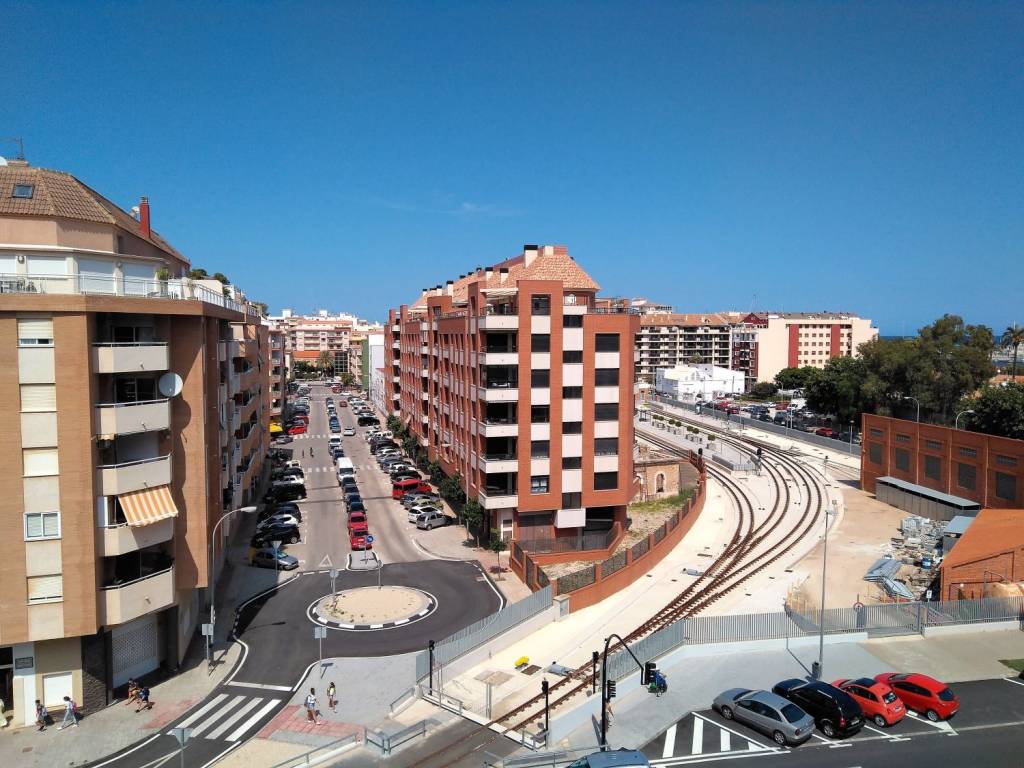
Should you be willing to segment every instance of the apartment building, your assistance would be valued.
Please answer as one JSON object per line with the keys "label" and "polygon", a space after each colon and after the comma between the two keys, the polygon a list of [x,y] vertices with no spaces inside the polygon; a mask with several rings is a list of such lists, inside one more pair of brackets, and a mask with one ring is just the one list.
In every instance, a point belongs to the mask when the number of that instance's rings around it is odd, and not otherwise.
{"label": "apartment building", "polygon": [[756,335],[757,352],[756,381],[772,381],[777,373],[785,368],[809,366],[823,368],[831,358],[855,355],[860,345],[878,337],[878,329],[872,326],[870,320],[849,313],[837,312],[802,313],[755,313],[744,318],[744,331]]}
{"label": "apartment building", "polygon": [[349,349],[348,371],[352,374],[354,384],[368,394],[371,386],[371,372],[382,367],[384,363],[384,330],[380,329],[357,333],[353,335]]}
{"label": "apartment building", "polygon": [[189,262],[152,228],[149,201],[141,199],[137,219],[71,175],[14,161],[0,168],[0,357],[0,402],[9,404],[0,511],[7,552],[0,565],[0,693],[18,724],[33,722],[35,699],[56,707],[67,694],[93,711],[109,702],[113,689],[162,665],[176,669],[195,633],[212,564],[219,568],[224,538],[213,541],[210,533],[223,511],[249,502],[266,446],[264,392],[258,375],[265,338],[257,310],[226,295],[219,282],[186,279]]}
{"label": "apartment building", "polygon": [[734,312],[712,313],[673,313],[653,312],[641,316],[640,329],[636,339],[638,358],[636,369],[639,379],[653,385],[658,369],[674,368],[680,365],[710,365],[729,369],[732,364],[732,349],[731,344],[732,328],[743,320],[743,315]]}
{"label": "apartment building", "polygon": [[638,315],[629,308],[597,306],[598,285],[561,246],[525,246],[520,255],[490,267],[480,268],[428,290],[410,304],[389,311],[384,371],[390,394],[390,407],[449,476],[459,476],[468,497],[477,499],[487,515],[490,528],[527,545],[532,540],[557,538],[581,542],[584,533],[612,530],[613,522],[625,523],[626,506],[636,492],[632,468],[634,395],[632,341],[640,326]]}
{"label": "apartment building", "polygon": [[372,323],[347,313],[331,314],[323,309],[312,315],[298,315],[286,307],[280,315],[269,317],[270,326],[284,333],[286,355],[291,362],[301,361],[315,365],[322,352],[328,352],[334,361],[330,375],[338,376],[344,373],[353,372],[350,367],[350,350],[356,337],[361,338],[369,333],[383,333],[383,327],[378,323]]}
{"label": "apartment building", "polygon": [[285,336],[282,330],[268,326],[267,330],[270,352],[267,383],[269,392],[270,426],[270,433],[281,431],[286,395],[287,370],[285,344]]}

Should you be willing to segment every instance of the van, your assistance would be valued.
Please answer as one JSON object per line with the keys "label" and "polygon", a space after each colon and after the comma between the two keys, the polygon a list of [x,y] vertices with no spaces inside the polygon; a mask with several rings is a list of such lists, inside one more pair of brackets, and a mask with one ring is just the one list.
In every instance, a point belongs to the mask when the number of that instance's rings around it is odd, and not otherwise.
{"label": "van", "polygon": [[392,499],[401,499],[406,493],[415,492],[430,492],[431,488],[429,484],[416,479],[411,478],[393,483],[392,488]]}
{"label": "van", "polygon": [[355,468],[351,459],[343,456],[336,459],[336,471],[340,485],[341,479],[345,476],[355,476]]}

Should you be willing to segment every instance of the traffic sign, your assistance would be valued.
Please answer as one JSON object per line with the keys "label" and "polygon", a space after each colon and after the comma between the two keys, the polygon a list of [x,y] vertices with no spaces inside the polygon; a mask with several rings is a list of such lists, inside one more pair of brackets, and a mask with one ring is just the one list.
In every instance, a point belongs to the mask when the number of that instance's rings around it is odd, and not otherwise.
{"label": "traffic sign", "polygon": [[323,559],[319,562],[318,568],[329,568],[333,569],[334,567],[329,555],[325,555]]}
{"label": "traffic sign", "polygon": [[179,745],[183,746],[189,740],[192,730],[191,728],[176,727],[171,729],[171,732],[179,742]]}
{"label": "traffic sign", "polygon": [[365,541],[368,543],[373,543],[374,539],[374,535],[368,535],[366,536],[365,537]]}
{"label": "traffic sign", "polygon": [[280,549],[281,544],[283,543],[282,540],[272,540],[270,543],[274,550],[275,550],[279,551]]}
{"label": "traffic sign", "polygon": [[864,603],[858,600],[853,604],[853,608],[856,610],[860,610],[864,608]]}
{"label": "traffic sign", "polygon": [[321,639],[326,638],[327,628],[322,626],[314,626],[314,639]]}

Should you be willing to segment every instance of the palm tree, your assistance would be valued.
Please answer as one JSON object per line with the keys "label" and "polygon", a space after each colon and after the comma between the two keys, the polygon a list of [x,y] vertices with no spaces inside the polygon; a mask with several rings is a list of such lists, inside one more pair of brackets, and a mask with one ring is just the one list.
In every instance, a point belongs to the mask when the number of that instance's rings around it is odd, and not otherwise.
{"label": "palm tree", "polygon": [[327,370],[332,368],[334,363],[333,355],[327,350],[323,350],[319,354],[316,360],[316,366],[320,371],[322,375],[326,374]]}
{"label": "palm tree", "polygon": [[1006,328],[1001,337],[1000,343],[1005,347],[1008,346],[1012,348],[1012,355],[1011,380],[1015,381],[1018,352],[1019,347],[1024,343],[1024,328],[1018,327],[1016,323],[1014,325]]}

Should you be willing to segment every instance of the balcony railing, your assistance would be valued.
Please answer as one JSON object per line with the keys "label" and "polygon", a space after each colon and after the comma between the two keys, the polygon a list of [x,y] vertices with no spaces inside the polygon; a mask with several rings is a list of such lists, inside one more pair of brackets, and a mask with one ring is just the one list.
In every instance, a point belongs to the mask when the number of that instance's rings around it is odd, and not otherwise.
{"label": "balcony railing", "polygon": [[142,616],[168,607],[174,604],[175,593],[174,568],[172,563],[164,569],[144,575],[131,581],[107,585],[100,588],[102,619],[102,624],[106,626],[118,625]]}
{"label": "balcony railing", "polygon": [[95,405],[97,434],[106,435],[128,434],[146,431],[168,429],[170,422],[170,411],[169,398],[151,400],[116,403],[100,403]]}
{"label": "balcony railing", "polygon": [[130,526],[126,523],[101,527],[100,548],[100,555],[104,557],[112,557],[143,549],[171,539],[174,533],[175,518],[165,518],[154,523],[142,526]]}
{"label": "balcony railing", "polygon": [[238,312],[244,311],[243,305],[188,279],[174,279],[163,281],[155,279],[88,275],[23,275],[8,273],[0,273],[0,293],[95,295],[108,295],[129,297],[200,301]]}
{"label": "balcony railing", "polygon": [[150,371],[158,372],[167,370],[169,366],[169,350],[166,342],[152,341],[148,342],[97,342],[92,345],[93,363],[95,371],[102,374]]}
{"label": "balcony railing", "polygon": [[118,495],[138,490],[170,484],[171,478],[171,455],[162,456],[114,464],[97,466],[100,476],[100,493],[107,496]]}

